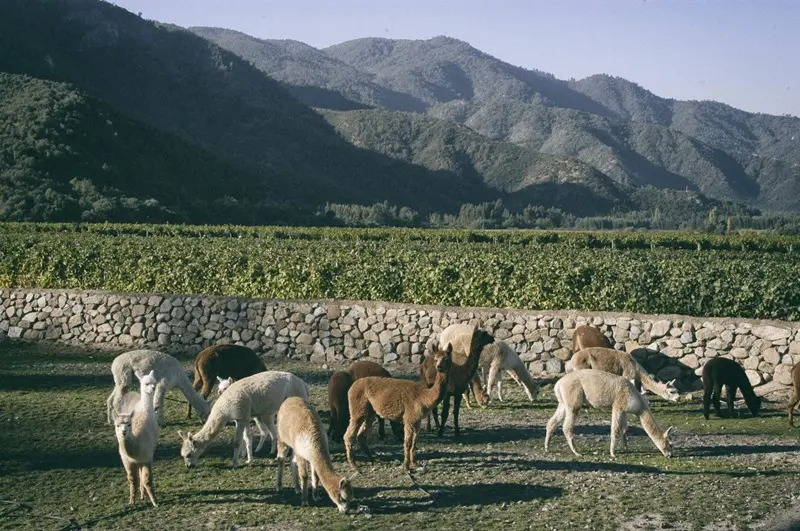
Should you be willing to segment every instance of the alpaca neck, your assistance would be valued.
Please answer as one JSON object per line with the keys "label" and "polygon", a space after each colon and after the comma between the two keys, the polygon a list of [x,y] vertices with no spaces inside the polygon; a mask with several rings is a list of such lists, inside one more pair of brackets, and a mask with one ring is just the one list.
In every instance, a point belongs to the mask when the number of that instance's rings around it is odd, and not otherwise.
{"label": "alpaca neck", "polygon": [[654,442],[659,441],[663,441],[664,435],[663,437],[664,432],[662,428],[658,425],[649,409],[645,409],[638,415],[640,419],[643,428],[648,435]]}
{"label": "alpaca neck", "polygon": [[225,415],[220,414],[218,409],[211,410],[211,413],[203,426],[199,431],[192,435],[192,441],[196,446],[204,449],[225,427],[230,419]]}
{"label": "alpaca neck", "polygon": [[182,375],[178,379],[176,385],[182,392],[191,406],[202,416],[208,416],[210,411],[210,405],[194,388],[188,377],[182,370]]}
{"label": "alpaca neck", "polygon": [[432,386],[424,390],[420,395],[422,405],[426,410],[430,410],[439,402],[443,399],[447,391],[447,385],[449,378],[449,371],[446,373],[437,371],[435,380]]}
{"label": "alpaca neck", "polygon": [[154,394],[146,392],[144,388],[140,389],[140,399],[134,408],[134,412],[142,414],[146,414],[149,416],[155,416],[154,403]]}
{"label": "alpaca neck", "polygon": [[666,384],[654,380],[646,373],[648,372],[642,370],[640,373],[640,379],[642,386],[646,389],[663,398],[668,399],[670,398],[667,392],[667,388]]}
{"label": "alpaca neck", "polygon": [[757,399],[757,397],[749,381],[745,378],[741,385],[739,386],[743,397],[747,405],[751,412],[755,410],[755,406]]}
{"label": "alpaca neck", "polygon": [[338,501],[339,483],[342,477],[335,473],[328,453],[324,451],[319,451],[312,454],[309,460],[315,472],[318,476],[323,487],[332,499],[336,498],[335,502]]}

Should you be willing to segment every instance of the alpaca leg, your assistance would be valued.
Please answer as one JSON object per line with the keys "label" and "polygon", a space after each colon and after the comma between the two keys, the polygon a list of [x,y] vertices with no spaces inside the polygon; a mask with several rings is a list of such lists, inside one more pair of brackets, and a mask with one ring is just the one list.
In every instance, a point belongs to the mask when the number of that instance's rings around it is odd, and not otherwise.
{"label": "alpaca leg", "polygon": [[166,391],[164,381],[160,381],[156,386],[154,394],[154,403],[157,415],[158,421],[159,426],[163,427],[167,426],[164,418],[164,399]]}
{"label": "alpaca leg", "polygon": [[123,457],[123,465],[125,469],[129,487],[129,504],[134,504],[138,480],[139,482],[139,475],[137,465],[131,461]]}
{"label": "alpaca leg", "polygon": [[497,390],[497,394],[498,398],[501,402],[503,401],[502,397],[503,381],[502,374],[498,374],[498,379],[496,384]]}
{"label": "alpaca leg", "polygon": [[378,436],[380,440],[384,440],[385,438],[385,422],[383,418],[379,417],[378,420]]}
{"label": "alpaca leg", "polygon": [[113,417],[116,410],[117,412],[119,407],[118,402],[119,402],[118,397],[122,397],[122,390],[117,385],[109,396],[107,400],[107,421],[109,425],[113,425],[114,421]]}
{"label": "alpaca leg", "polygon": [[403,440],[404,434],[403,423],[395,421],[390,421],[390,426],[393,434],[395,438],[398,442]]}
{"label": "alpaca leg", "polygon": [[572,410],[568,408],[565,415],[563,426],[563,430],[569,446],[570,448],[576,456],[581,456],[575,448],[573,438],[573,429],[576,418],[579,410]]}
{"label": "alpaca leg", "polygon": [[295,458],[297,462],[297,469],[301,493],[301,506],[309,506],[309,482],[307,461],[299,456],[295,454]]}
{"label": "alpaca leg", "polygon": [[236,428],[233,445],[233,465],[234,467],[238,466],[240,448],[243,442],[244,438],[244,432],[247,426],[249,421],[245,420],[236,420],[235,422]]}
{"label": "alpaca leg", "polygon": [[[243,432],[244,456],[246,456],[246,460],[247,464],[251,464],[253,456],[253,434],[251,426],[247,423]],[[240,457],[242,456],[241,447],[240,448]]]}
{"label": "alpaca leg", "polygon": [[727,394],[726,399],[728,411],[729,418],[733,418],[736,417],[734,406],[734,402],[735,396],[737,389],[737,387],[732,385],[726,385],[726,392]]}
{"label": "alpaca leg", "polygon": [[411,468],[417,468],[416,453],[416,447],[417,439],[420,429],[421,425],[421,421],[414,424],[413,435],[412,442],[411,440],[410,456]]}
{"label": "alpaca leg", "polygon": [[628,424],[627,417],[627,413],[623,412],[620,417],[620,433],[621,431],[623,449],[628,450],[627,437]]}
{"label": "alpaca leg", "polygon": [[[487,383],[487,393],[491,394],[495,387],[495,384],[498,383],[498,376],[502,377],[500,376],[500,359],[496,359],[492,361],[489,372]],[[498,400],[503,401],[500,388],[498,386]]]}
{"label": "alpaca leg", "polygon": [[288,453],[289,447],[284,442],[279,440],[277,446],[277,450],[276,459],[277,463],[276,472],[276,490],[279,494],[281,492],[283,484],[283,476],[284,462]]}
{"label": "alpaca leg", "polygon": [[299,480],[298,464],[297,460],[296,455],[292,458],[290,466],[292,479],[293,488],[296,494],[300,494],[302,493]]}
{"label": "alpaca leg", "polygon": [[617,446],[619,435],[621,428],[621,416],[625,414],[618,410],[613,410],[612,412],[611,429],[610,456],[615,459],[615,451]]}
{"label": "alpaca leg", "polygon": [[[203,382],[203,378],[199,370],[195,367],[194,379],[192,385],[195,391],[199,391],[204,384]],[[191,417],[191,409],[192,411],[191,403],[187,401],[187,419]]]}
{"label": "alpaca leg", "polygon": [[355,468],[355,463],[353,459],[352,446],[353,439],[364,421],[364,419],[356,416],[351,416],[350,422],[343,438],[347,462],[353,467]]}
{"label": "alpaca leg", "polygon": [[704,389],[703,404],[703,413],[706,420],[710,419],[709,418],[711,401],[713,392],[710,385]]}
{"label": "alpaca leg", "polygon": [[358,431],[356,438],[362,451],[366,454],[369,461],[374,463],[374,457],[367,444],[367,438],[375,418],[374,413],[371,413]]}
{"label": "alpaca leg", "polygon": [[[264,422],[260,417],[255,417],[254,420],[258,428],[260,433],[259,442],[255,450],[256,453],[260,451],[266,439],[266,434],[269,432],[274,446],[276,446],[276,441],[277,437],[274,433],[274,430],[270,430],[269,424]],[[276,448],[273,448],[273,451],[271,455],[274,455]]]}
{"label": "alpaca leg", "polygon": [[451,394],[448,392],[446,392],[442,401],[442,407],[441,418],[440,423],[438,427],[438,435],[440,438],[443,434],[449,412]]}
{"label": "alpaca leg", "polygon": [[557,427],[560,424],[564,421],[566,410],[565,406],[563,404],[559,404],[555,412],[552,417],[548,421],[546,429],[545,446],[545,452],[547,452],[549,448],[549,443],[553,432]]}
{"label": "alpaca leg", "polygon": [[[470,387],[468,386],[466,390],[463,393],[463,399],[465,402],[468,409],[472,409],[470,402]],[[477,402],[477,398],[476,396],[476,400]]]}
{"label": "alpaca leg", "polygon": [[790,400],[788,404],[788,418],[790,427],[794,426],[793,422],[793,418],[794,410],[796,406],[800,400],[800,390],[796,387]]}
{"label": "alpaca leg", "polygon": [[146,493],[150,501],[154,507],[158,507],[154,495],[154,485],[152,471],[152,462],[148,463],[140,466],[141,474],[140,484]]}
{"label": "alpaca leg", "polygon": [[454,425],[454,433],[456,437],[460,437],[459,414],[462,397],[459,393],[453,396],[454,402],[454,409],[453,413]]}
{"label": "alpaca leg", "polygon": [[410,471],[412,464],[412,459],[411,455],[413,439],[414,438],[413,427],[412,425],[406,422],[404,425],[404,454],[403,467],[405,471]]}
{"label": "alpaca leg", "polygon": [[316,470],[313,465],[309,461],[309,466],[310,470],[309,475],[311,483],[311,495],[312,499],[315,503],[319,502],[319,478]]}
{"label": "alpaca leg", "polygon": [[514,370],[509,369],[505,371],[518,385],[519,386],[524,388],[525,387],[521,379],[516,373]]}
{"label": "alpaca leg", "polygon": [[722,385],[723,384],[719,383],[714,385],[712,400],[714,405],[715,413],[718,417],[722,417],[720,403],[721,397]]}

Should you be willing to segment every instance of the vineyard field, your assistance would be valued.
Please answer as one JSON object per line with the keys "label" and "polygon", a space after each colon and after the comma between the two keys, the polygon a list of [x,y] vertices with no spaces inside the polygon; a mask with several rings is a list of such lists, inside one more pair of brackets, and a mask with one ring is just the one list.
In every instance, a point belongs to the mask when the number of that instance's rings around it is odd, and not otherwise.
{"label": "vineyard field", "polygon": [[550,310],[563,309],[800,320],[800,238],[748,234],[724,236],[702,234],[629,232],[482,231],[326,228],[260,228],[213,226],[46,224],[0,224],[0,287],[95,289],[130,292],[195,293],[266,298],[379,300],[404,303]]}

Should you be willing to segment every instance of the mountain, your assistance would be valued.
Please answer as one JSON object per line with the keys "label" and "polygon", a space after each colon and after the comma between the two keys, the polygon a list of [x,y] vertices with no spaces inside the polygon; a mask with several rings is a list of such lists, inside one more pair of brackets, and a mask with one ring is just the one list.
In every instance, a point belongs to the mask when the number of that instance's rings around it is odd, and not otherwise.
{"label": "mountain", "polygon": [[[600,207],[624,210],[629,203],[613,182],[584,184],[605,177],[575,161],[554,159],[514,174],[520,186],[508,186],[496,176],[478,172],[466,156],[464,166],[432,167],[353,145],[322,116],[289,93],[338,102],[343,109],[365,106],[331,89],[306,84],[300,74],[278,83],[243,58],[182,28],[145,20],[114,5],[96,0],[5,0],[0,5],[0,66],[2,89],[3,136],[0,142],[0,219],[95,219],[265,223],[285,220],[294,213],[309,216],[326,203],[372,204],[381,201],[410,206],[420,212],[457,212],[462,204],[504,199],[513,204],[539,200],[573,212],[598,212]],[[307,64],[323,70],[345,68],[349,73],[330,82],[340,91],[354,68],[297,43],[283,42],[269,52],[293,57],[307,55]],[[373,90],[374,106],[388,100],[401,108],[421,108],[415,99],[370,82],[371,73],[357,78]],[[477,150],[486,139],[474,137],[470,148]],[[534,183],[548,194],[533,193]]]}
{"label": "mountain", "polygon": [[[623,185],[696,190],[716,199],[742,201],[750,205],[775,210],[800,210],[800,201],[773,191],[797,189],[795,164],[800,162],[800,119],[749,113],[715,102],[678,101],[662,98],[627,80],[600,74],[576,81],[562,81],[547,73],[517,67],[499,60],[459,40],[441,36],[426,40],[356,39],[321,50],[282,41],[263,41],[227,30],[196,28],[192,30],[227,48],[252,59],[257,67],[281,82],[313,85],[339,93],[357,105],[418,112],[463,124],[491,139],[509,141],[543,153],[579,158]],[[406,96],[423,107],[419,109],[396,97],[375,98],[378,87]],[[314,103],[299,93],[298,97],[311,105],[337,109],[318,99]]]}

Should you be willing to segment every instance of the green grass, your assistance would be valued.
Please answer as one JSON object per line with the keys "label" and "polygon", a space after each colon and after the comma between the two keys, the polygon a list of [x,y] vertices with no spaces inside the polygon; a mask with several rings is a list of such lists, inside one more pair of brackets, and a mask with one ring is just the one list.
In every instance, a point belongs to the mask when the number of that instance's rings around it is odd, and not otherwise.
{"label": "green grass", "polygon": [[[257,526],[263,529],[340,529],[363,528],[465,529],[616,529],[625,522],[665,522],[675,528],[700,529],[709,524],[743,529],[790,505],[799,492],[800,444],[786,423],[783,403],[768,403],[762,418],[703,419],[698,403],[669,404],[653,399],[653,412],[661,424],[677,426],[676,457],[665,460],[634,421],[628,450],[612,460],[608,454],[609,412],[588,412],[578,420],[576,444],[584,457],[572,457],[559,430],[549,454],[543,452],[543,427],[555,404],[548,387],[532,405],[512,382],[507,385],[507,401],[484,410],[462,410],[463,439],[455,441],[449,429],[443,440],[425,431],[420,437],[418,457],[428,467],[416,476],[417,483],[433,494],[428,497],[397,469],[403,448],[388,435],[386,442],[371,441],[381,458],[373,466],[360,459],[361,474],[354,479],[358,504],[367,507],[356,514],[340,516],[327,498],[317,506],[301,507],[287,477],[283,493],[274,493],[275,466],[263,450],[252,465],[231,469],[230,427],[201,458],[198,469],[187,470],[178,454],[178,430],[198,430],[198,419],[185,420],[185,404],[169,400],[154,469],[158,509],[141,502],[127,505],[127,484],[117,451],[112,428],[105,424],[105,400],[113,385],[108,367],[115,353],[43,343],[7,342],[0,344],[0,501],[0,528],[67,529],[81,525],[88,528],[187,529]],[[275,366],[295,372],[312,386],[313,402],[327,418],[325,387],[330,371],[310,364],[283,362]],[[347,473],[340,444],[331,446],[336,469]],[[167,396],[176,400],[183,398],[177,390]]]}

